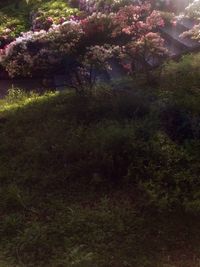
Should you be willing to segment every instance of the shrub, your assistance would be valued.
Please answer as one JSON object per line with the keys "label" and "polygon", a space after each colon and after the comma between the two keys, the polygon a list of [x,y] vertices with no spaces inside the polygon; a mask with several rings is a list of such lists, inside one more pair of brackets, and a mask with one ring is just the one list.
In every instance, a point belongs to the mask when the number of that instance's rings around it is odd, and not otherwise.
{"label": "shrub", "polygon": [[[9,74],[13,77],[18,75],[22,76],[36,74],[40,72],[52,72],[56,69],[64,68],[64,62],[66,58],[70,61],[73,66],[67,66],[69,71],[71,69],[74,74],[74,69],[79,70],[86,69],[88,72],[88,60],[87,55],[88,50],[94,52],[93,56],[96,60],[95,67],[100,63],[99,58],[96,58],[95,52],[97,47],[102,46],[100,50],[105,50],[104,43],[108,44],[112,48],[114,43],[117,48],[119,43],[119,53],[123,63],[125,60],[131,61],[132,70],[138,64],[133,61],[138,61],[148,78],[149,71],[148,66],[148,61],[155,57],[162,58],[166,52],[164,48],[164,41],[157,32],[158,28],[163,26],[163,21],[159,13],[151,8],[151,5],[145,2],[144,4],[136,5],[129,5],[121,8],[114,13],[105,13],[97,12],[86,18],[74,18],[64,22],[60,25],[54,25],[52,19],[48,20],[47,27],[48,31],[30,32],[25,33],[9,45],[2,53],[2,62]],[[115,55],[110,54],[106,61]],[[101,64],[104,69],[105,64],[105,60]],[[134,14],[137,14],[137,20],[135,21]]]}
{"label": "shrub", "polygon": [[199,90],[200,78],[200,64],[199,66],[200,54],[198,53],[196,54],[186,55],[181,58],[179,62],[171,61],[165,64],[162,70],[161,81],[161,87],[172,91],[183,90],[194,91],[198,92]]}
{"label": "shrub", "polygon": [[[199,86],[200,82],[199,67],[199,54],[185,55],[179,62],[175,62],[171,61],[164,66],[161,77],[161,91],[162,105],[160,108],[160,117],[162,126],[170,137],[178,142],[183,142],[187,139],[199,138],[199,118],[200,114],[199,103]],[[187,70],[190,69],[190,72]]]}
{"label": "shrub", "polygon": [[[143,148],[146,149],[141,153],[142,157],[142,161],[140,165],[133,163],[129,166],[128,179],[134,183],[138,184],[140,189],[145,193],[147,197],[145,206],[150,204],[150,203],[161,209],[187,209],[188,205],[194,198],[197,204],[199,200],[199,197],[198,161],[192,154],[188,152],[186,148],[180,147],[174,143],[165,135],[158,133]],[[196,200],[194,196],[197,196]]]}
{"label": "shrub", "polygon": [[12,43],[6,48],[6,59],[5,64],[7,70],[12,77],[16,76],[20,74],[25,76],[28,75],[32,75],[34,72],[37,73],[41,71],[46,71],[49,66],[50,62],[53,69],[54,69],[60,65],[65,54],[72,54],[79,40],[83,34],[80,24],[74,22],[72,23],[66,23],[59,26],[55,26],[53,30],[48,32],[42,30],[39,32],[30,32],[24,33],[22,37],[19,37]]}

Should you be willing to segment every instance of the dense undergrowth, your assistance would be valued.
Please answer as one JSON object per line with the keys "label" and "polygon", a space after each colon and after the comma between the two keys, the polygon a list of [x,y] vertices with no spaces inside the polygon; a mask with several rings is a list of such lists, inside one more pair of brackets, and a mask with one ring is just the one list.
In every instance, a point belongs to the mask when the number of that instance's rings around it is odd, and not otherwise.
{"label": "dense undergrowth", "polygon": [[[0,204],[1,266],[37,266],[56,267],[67,266],[115,267],[178,266],[193,267],[198,266],[200,249],[199,229],[200,209],[199,161],[200,151],[199,68],[198,55],[188,55],[178,63],[171,62],[164,67],[161,79],[161,85],[157,88],[144,87],[136,89],[133,81],[121,82],[116,90],[104,86],[97,88],[94,95],[77,96],[71,91],[60,93],[55,92],[39,95],[34,93],[26,94],[18,90],[11,90],[7,98],[1,101],[0,114]],[[190,68],[191,75],[187,74]]]}

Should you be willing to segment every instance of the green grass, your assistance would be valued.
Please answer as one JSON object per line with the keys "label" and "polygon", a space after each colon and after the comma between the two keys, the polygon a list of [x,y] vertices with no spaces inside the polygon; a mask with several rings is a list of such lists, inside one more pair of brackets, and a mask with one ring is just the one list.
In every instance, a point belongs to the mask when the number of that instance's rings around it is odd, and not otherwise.
{"label": "green grass", "polygon": [[[128,266],[135,267],[192,267],[199,266],[200,237],[199,226],[199,189],[198,182],[199,160],[198,141],[194,138],[177,134],[173,141],[162,123],[163,105],[168,107],[174,103],[173,96],[144,89],[125,93],[113,93],[109,90],[94,96],[78,97],[71,92],[57,93],[49,93],[40,96],[33,93],[25,94],[19,90],[11,90],[9,96],[0,102],[0,171],[0,228],[1,266],[18,267],[28,266],[47,267],[124,267]],[[181,110],[184,101],[182,99],[177,107]]]}

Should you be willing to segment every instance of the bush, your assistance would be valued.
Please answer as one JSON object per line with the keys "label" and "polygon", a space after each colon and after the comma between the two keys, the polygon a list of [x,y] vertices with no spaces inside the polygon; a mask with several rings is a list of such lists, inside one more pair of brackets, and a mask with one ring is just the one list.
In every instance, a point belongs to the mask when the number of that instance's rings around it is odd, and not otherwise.
{"label": "bush", "polygon": [[180,60],[179,62],[171,61],[165,64],[162,70],[161,83],[161,87],[168,90],[176,91],[178,90],[199,91],[200,87],[199,88],[200,80],[200,66],[199,62],[200,58],[200,53],[195,53],[197,54],[192,54],[183,56]]}
{"label": "bush", "polygon": [[199,126],[200,114],[199,104],[200,98],[200,86],[199,88],[200,80],[200,63],[199,65],[200,54],[199,53],[184,56],[179,62],[174,62],[172,61],[166,64],[165,65],[162,71],[161,82],[161,90],[162,106],[160,106],[160,117],[162,126],[170,137],[178,142],[181,142],[187,139],[198,139],[200,130]]}
{"label": "bush", "polygon": [[[174,143],[165,135],[158,133],[148,143],[145,150],[143,151],[142,155],[144,155],[142,164],[140,165],[132,163],[132,165],[129,169],[128,179],[134,183],[135,177],[137,177],[137,182],[141,190],[146,193],[145,205],[149,205],[150,203],[161,209],[185,209],[192,199],[199,194],[198,162],[197,158],[190,153],[188,151],[186,147],[181,147]],[[197,204],[199,200],[197,196]],[[139,173],[137,173],[139,168]]]}

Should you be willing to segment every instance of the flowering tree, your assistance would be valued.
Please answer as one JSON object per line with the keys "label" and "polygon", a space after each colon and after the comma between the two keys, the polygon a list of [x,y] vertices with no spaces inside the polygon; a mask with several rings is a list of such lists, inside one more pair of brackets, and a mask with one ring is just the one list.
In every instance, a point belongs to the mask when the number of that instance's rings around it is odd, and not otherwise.
{"label": "flowering tree", "polygon": [[164,47],[164,40],[157,31],[155,32],[156,29],[164,26],[164,23],[160,13],[154,10],[151,10],[151,5],[145,2],[144,4],[140,5],[131,5],[121,8],[114,18],[115,30],[114,28],[113,35],[114,37],[120,35],[125,39],[124,36],[128,36],[129,40],[124,46],[124,57],[130,64],[125,64],[126,68],[128,67],[129,72],[134,73],[137,68],[142,69],[146,74],[148,81],[150,81],[149,65],[149,61],[159,57],[160,58],[166,55],[167,51]]}

